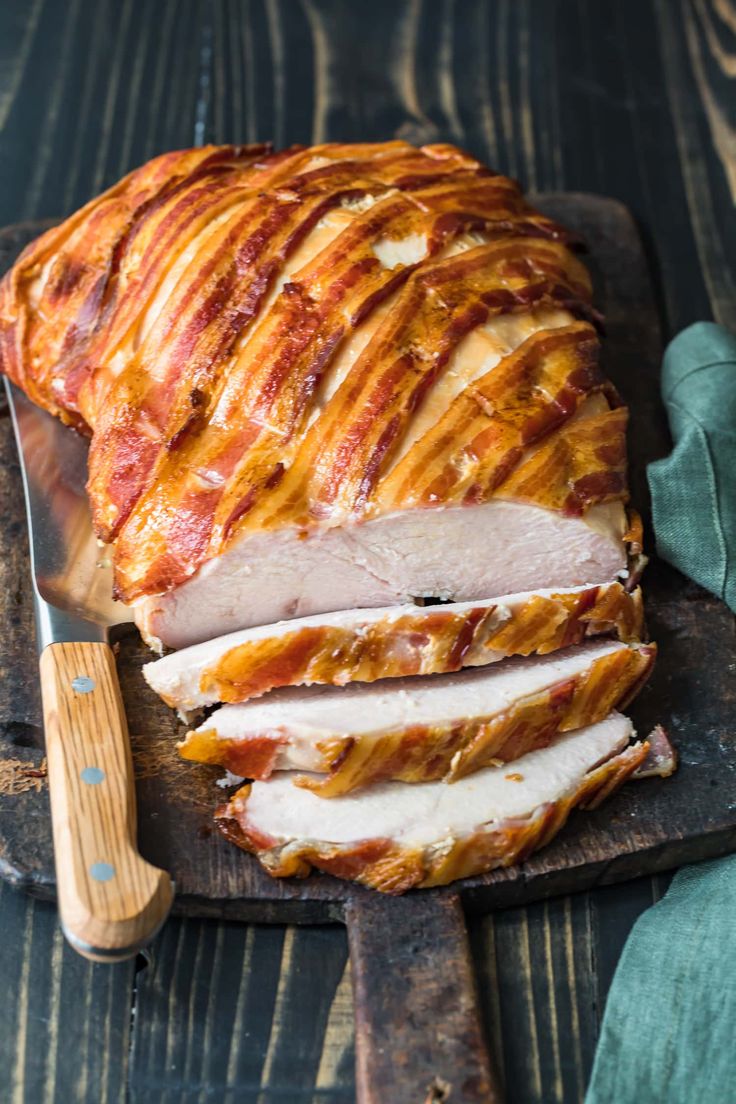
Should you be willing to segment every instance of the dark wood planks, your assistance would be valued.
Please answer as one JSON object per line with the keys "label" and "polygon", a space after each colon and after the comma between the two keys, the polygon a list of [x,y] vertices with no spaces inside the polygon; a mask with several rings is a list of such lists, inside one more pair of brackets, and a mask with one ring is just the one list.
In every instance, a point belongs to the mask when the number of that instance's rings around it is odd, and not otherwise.
{"label": "dark wood planks", "polygon": [[402,134],[410,138],[458,141],[536,190],[569,189],[613,194],[631,206],[656,244],[669,330],[713,311],[723,319],[733,312],[734,255],[732,67],[736,50],[730,0],[620,0],[613,6],[602,0],[454,0],[354,1],[347,5],[338,0],[138,0],[79,0],[69,5],[37,0],[6,5],[2,88],[0,162],[7,167],[0,196],[0,224],[43,215],[63,215],[154,152],[199,141],[274,139],[278,143]]}
{"label": "dark wood planks", "polygon": [[321,928],[300,929],[187,920],[170,923],[154,947],[152,964],[138,976],[135,1019],[146,1026],[135,1033],[130,1072],[130,1104],[158,1104],[161,1100],[216,1101],[224,1102],[313,1100],[348,1104],[353,1098],[352,1005],[344,932]]}
{"label": "dark wood planks", "polygon": [[485,916],[471,924],[470,931],[486,1027],[497,1069],[505,1076],[508,1098],[513,1102],[541,1101],[553,1104],[582,1100],[608,989],[628,932],[642,911],[660,898],[670,880],[668,875],[628,882],[623,893],[621,887],[608,887]]}
{"label": "dark wood planks", "polygon": [[[278,1103],[286,1100],[348,1104],[352,1099],[354,1045],[351,981],[344,931],[340,928],[289,929],[174,918],[153,946],[151,964],[132,978],[128,967],[117,967],[112,991],[103,991],[112,971],[81,962],[59,937],[54,908],[2,886],[0,904],[4,948],[0,952],[0,976],[17,1000],[3,1005],[0,1069],[12,1073],[0,1092],[0,1100],[35,1104],[44,1098],[38,1084],[47,1077],[59,1087],[47,1099],[65,1102],[120,1100],[128,1045],[126,1008],[133,1007],[134,1041],[128,1074],[131,1104],[209,1100]],[[612,887],[487,916],[471,925],[471,939],[487,1028],[497,1069],[507,1075],[511,1101],[564,1101],[580,1099],[611,974],[632,921],[662,893],[658,880],[641,879],[622,889]],[[63,1020],[64,1053],[47,1045],[47,1036]],[[99,1064],[106,1052],[108,1095],[98,1085]],[[90,1034],[85,1061],[80,1063],[78,1041]],[[63,1006],[50,992],[64,996]],[[65,985],[59,987],[59,964]]]}
{"label": "dark wood planks", "polygon": [[[261,0],[83,0],[78,6],[47,0],[8,0],[0,15],[0,222],[67,213],[125,170],[162,148],[192,143],[196,124],[206,139],[274,137],[280,142],[311,139],[315,120],[323,119],[329,137],[380,137],[398,130],[455,139],[536,188],[598,191],[624,199],[642,224],[656,272],[666,334],[702,316],[734,321],[733,82],[736,22],[730,0],[584,0],[464,0],[391,3],[387,0],[316,1],[311,22],[299,0],[266,3]],[[500,959],[491,961],[491,941],[479,946],[481,991],[498,975],[502,994],[486,1000],[503,1011],[507,1069],[516,1101],[577,1100],[591,1061],[595,1030],[589,997],[598,991],[598,1004],[632,914],[651,900],[646,881],[508,912],[482,921],[485,933],[496,931]],[[539,917],[538,935],[529,940],[530,977],[546,971],[545,945],[555,949],[566,920],[558,908],[573,910],[574,942],[591,932],[573,970],[556,951],[554,987],[569,994],[581,1029],[576,1037],[559,1001],[555,1006],[519,972],[527,921]],[[48,908],[6,895],[0,900],[0,928],[11,947],[21,947],[24,909]],[[16,705],[14,724],[30,726],[29,693],[4,683],[0,692]],[[0,587],[23,588],[25,581],[4,553]],[[686,647],[687,627],[669,628],[680,635],[688,680],[698,679]],[[0,1032],[14,1019],[13,1001],[0,1010]],[[59,49],[66,19],[75,20],[66,53]],[[323,28],[326,47],[317,59],[315,28]],[[563,1069],[578,1072],[558,1080],[555,1052]],[[339,929],[332,929],[330,944],[338,955]],[[315,114],[316,88],[322,88],[320,114]],[[30,1034],[44,1027],[31,1019]],[[32,741],[31,728],[16,732]],[[137,1032],[150,1022],[137,1017]],[[328,75],[313,86],[316,71]]]}
{"label": "dark wood planks", "polygon": [[101,1104],[125,1104],[131,1021],[130,1010],[135,971],[133,962],[112,966],[95,966],[74,953],[65,943],[59,929],[55,909],[22,895],[0,882],[0,976],[3,996],[0,1014],[0,1100],[14,1104],[69,1104],[91,1101]]}

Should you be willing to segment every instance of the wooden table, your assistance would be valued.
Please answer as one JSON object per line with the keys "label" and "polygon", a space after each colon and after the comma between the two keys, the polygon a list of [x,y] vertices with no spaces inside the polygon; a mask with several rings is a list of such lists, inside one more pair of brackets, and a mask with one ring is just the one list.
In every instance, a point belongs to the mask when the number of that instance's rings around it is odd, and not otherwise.
{"label": "wooden table", "polygon": [[[707,316],[734,326],[736,235],[736,6],[725,0],[190,0],[5,0],[0,9],[0,224],[68,213],[128,170],[162,149],[212,141],[274,139],[276,143],[403,137],[413,141],[453,140],[537,190],[581,190],[613,195],[629,205],[640,222],[652,263],[666,334]],[[62,943],[53,909],[0,885],[0,1103],[76,1102],[312,1104],[353,1101],[352,1004],[345,935],[341,928],[261,927],[172,919],[156,942],[151,961],[109,967],[88,965]],[[490,1044],[506,1079],[509,1104],[582,1100],[605,998],[621,947],[635,919],[667,886],[660,877],[487,916],[473,927],[472,939]]]}

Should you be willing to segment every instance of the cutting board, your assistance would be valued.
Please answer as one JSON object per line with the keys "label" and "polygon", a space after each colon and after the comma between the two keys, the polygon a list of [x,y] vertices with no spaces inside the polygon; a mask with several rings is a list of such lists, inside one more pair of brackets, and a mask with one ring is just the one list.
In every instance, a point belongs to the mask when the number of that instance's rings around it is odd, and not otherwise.
{"label": "cutting board", "polygon": [[[150,655],[131,629],[118,639],[118,663],[136,763],[140,845],[145,857],[170,871],[176,881],[178,913],[262,922],[309,923],[331,921],[347,923],[355,989],[358,1094],[362,1104],[490,1102],[501,1098],[486,1059],[465,929],[465,911],[483,911],[646,874],[736,850],[736,699],[734,619],[724,605],[654,558],[645,576],[648,628],[661,647],[656,673],[630,711],[642,735],[662,720],[680,751],[680,769],[672,779],[632,782],[597,811],[574,814],[554,843],[519,867],[394,899],[318,874],[303,880],[274,881],[254,861],[219,837],[212,824],[212,810],[225,793],[214,784],[221,771],[180,762],[173,748],[182,727],[146,686],[138,670]],[[54,896],[54,869],[47,793],[43,773],[43,741],[21,481],[8,416],[0,418],[0,617],[5,639],[0,666],[0,875],[42,897]],[[657,311],[643,246],[628,211],[613,200],[580,193],[537,196],[537,205],[584,237],[596,286],[596,302],[606,315],[604,366],[630,406],[631,483],[634,501],[647,519],[646,463],[669,450],[666,423],[657,392],[661,348]],[[0,265],[4,269],[44,225],[26,224],[0,231]]]}

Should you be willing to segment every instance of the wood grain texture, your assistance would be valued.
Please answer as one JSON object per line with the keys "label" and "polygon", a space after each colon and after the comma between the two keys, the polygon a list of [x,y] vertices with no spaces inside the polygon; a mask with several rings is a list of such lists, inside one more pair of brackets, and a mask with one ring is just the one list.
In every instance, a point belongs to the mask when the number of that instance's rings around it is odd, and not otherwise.
{"label": "wood grain texture", "polygon": [[660,898],[670,880],[668,875],[628,882],[625,891],[613,886],[479,917],[469,928],[474,957],[479,966],[478,979],[486,1028],[498,1070],[504,1075],[509,1101],[565,1102],[582,1100],[608,989],[627,934],[640,913]]}
{"label": "wood grain texture", "polygon": [[78,1100],[106,1104],[125,1104],[131,1025],[130,1011],[135,981],[134,963],[95,965],[80,957],[67,945],[59,929],[56,909],[20,894],[0,882],[0,972],[4,996],[0,1018],[0,1099],[5,1104],[75,1104]]}
{"label": "wood grain texture", "polygon": [[[665,336],[696,319],[714,316],[733,325],[736,221],[730,187],[734,161],[717,118],[732,119],[734,95],[728,58],[736,53],[736,15],[732,0],[503,0],[314,2],[312,16],[323,28],[321,113],[315,116],[315,47],[309,18],[299,0],[83,0],[77,7],[48,0],[8,0],[0,10],[0,223],[67,214],[107,183],[161,149],[190,144],[200,134],[208,140],[310,141],[315,117],[322,117],[328,138],[431,135],[456,141],[537,189],[596,191],[622,199],[643,227]],[[350,980],[343,929],[301,930],[292,934],[292,954],[283,962],[279,1022],[291,1028],[269,1032],[280,970],[249,987],[232,940],[253,930],[283,940],[284,930],[174,919],[159,939],[154,972],[165,968],[181,927],[202,929],[204,942],[224,930],[216,973],[184,954],[193,975],[182,1005],[160,1001],[154,1010],[161,1019],[135,1086],[157,1076],[150,1100],[189,1101],[206,1097],[166,1061],[165,1039],[199,1031],[210,1014],[207,1046],[232,1035],[231,1006],[217,995],[242,980],[237,1058],[217,1080],[208,1099],[301,1102],[352,1099]],[[580,1101],[608,981],[630,923],[660,889],[655,878],[484,916],[472,941],[497,1061],[501,1056],[512,1101]],[[131,989],[118,989],[110,1000],[67,964],[67,953],[80,969],[108,974],[61,949],[65,1000],[74,995],[75,1020],[49,995],[54,910],[5,890],[0,895],[0,979],[19,997],[0,1008],[0,1046],[14,1049],[23,1008],[25,1044],[12,1069],[27,1065],[26,1090],[13,1081],[12,1101],[43,1099],[32,1071],[56,1069],[56,1100],[101,1100],[94,1043],[108,1027],[110,1077],[119,1090],[124,1073],[116,1021],[129,1019]],[[30,637],[23,522],[11,506],[7,523],[15,536],[0,556],[0,591],[9,596],[0,659],[0,712],[14,744],[38,745],[38,687],[34,662],[20,669],[13,658]],[[691,622],[664,613],[667,638],[674,640],[684,676],[669,683],[676,712],[694,695],[702,706],[710,650],[699,657],[687,641],[701,599],[688,588]],[[0,501],[13,504],[18,474],[7,434],[0,434]],[[134,1031],[137,1042],[152,1034],[154,1008],[143,996],[154,974],[143,971]],[[275,1049],[264,1079],[241,1076],[243,1061],[261,1062],[272,1033]],[[17,806],[18,817],[38,816],[37,805],[24,799]],[[56,1018],[62,1045],[49,1050],[46,1036]],[[305,940],[320,939],[316,959],[306,954]],[[80,1052],[76,1027],[94,1042]],[[16,757],[41,762],[33,745]],[[694,762],[701,751],[696,740],[687,753]],[[34,926],[32,944],[23,939],[27,924]],[[331,978],[341,970],[333,1000]]]}
{"label": "wood grain texture", "polygon": [[241,1102],[326,1101],[348,1104],[353,1098],[352,1004],[344,929],[260,926],[186,919],[168,923],[154,947],[151,965],[137,976],[136,1023],[144,1026],[136,1031],[131,1055],[130,1104],[158,1104],[162,1100]]}
{"label": "wood grain texture", "polygon": [[436,901],[423,894],[414,895],[389,917],[379,897],[359,896],[348,904],[346,917],[351,951],[356,1012],[356,1078],[359,1104],[381,1104],[395,1096],[398,1084],[405,1099],[441,1104],[454,1098],[473,1104],[502,1104],[501,1088],[491,1069],[477,1003],[476,990],[460,894],[448,893]]}
{"label": "wood grain texture", "polygon": [[61,924],[68,939],[79,953],[95,961],[115,961],[133,957],[157,932],[170,910],[174,890],[168,874],[142,859],[136,847],[136,806],[133,767],[124,708],[113,653],[107,643],[55,643],[46,647],[39,658],[58,902]]}

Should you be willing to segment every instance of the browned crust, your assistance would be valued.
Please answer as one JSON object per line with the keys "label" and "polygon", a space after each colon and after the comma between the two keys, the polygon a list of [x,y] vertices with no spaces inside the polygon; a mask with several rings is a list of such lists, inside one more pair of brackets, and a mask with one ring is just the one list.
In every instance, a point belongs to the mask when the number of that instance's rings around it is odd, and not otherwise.
{"label": "browned crust", "polygon": [[584,322],[532,334],[519,348],[461,392],[434,426],[411,448],[377,489],[377,500],[381,507],[446,505],[483,502],[493,496],[519,464],[525,450],[561,428],[587,397],[601,391],[613,398],[613,392],[598,367],[598,343],[594,329]]}
{"label": "browned crust", "polygon": [[[606,583],[577,592],[561,592],[545,596],[535,594],[502,618],[496,605],[472,606],[459,614],[453,605],[419,608],[397,617],[351,627],[325,625],[297,628],[228,648],[200,673],[199,690],[209,701],[244,702],[283,687],[312,686],[342,686],[346,683],[420,675],[440,675],[466,667],[481,667],[493,657],[543,655],[581,642],[589,636],[611,635],[628,644],[642,638],[643,618],[641,590],[630,593],[619,583]],[[161,694],[161,698],[174,708],[188,709],[191,705],[178,692]]]}
{"label": "browned crust", "polygon": [[657,723],[647,738],[650,747],[649,754],[637,769],[635,776],[638,780],[653,777],[667,778],[677,769],[678,761],[678,755],[677,751],[670,741],[669,736],[663,725]]}
{"label": "browned crust", "polygon": [[524,861],[531,853],[548,843],[564,824],[574,806],[593,807],[619,787],[646,758],[650,746],[644,742],[629,747],[588,773],[574,790],[556,802],[537,808],[527,819],[508,821],[479,829],[467,838],[440,840],[434,848],[409,848],[389,839],[366,839],[340,845],[314,840],[297,840],[284,843],[260,833],[248,820],[248,800],[250,786],[243,787],[215,815],[217,826],[227,839],[257,856],[266,871],[274,877],[305,876],[314,868],[396,896],[409,889],[437,886]]}
{"label": "browned crust", "polygon": [[[309,775],[296,782],[324,797],[335,797],[375,782],[393,780],[415,783],[444,779],[454,781],[499,759],[505,763],[550,743],[558,734],[593,724],[630,700],[651,671],[656,653],[655,645],[640,645],[621,649],[598,658],[585,671],[539,693],[521,698],[506,712],[490,718],[474,718],[443,726],[415,725],[362,739],[354,736],[335,737],[318,743],[325,775]],[[218,763],[243,777],[265,779],[271,774],[280,745],[288,741],[288,730],[246,732],[239,738],[219,738],[214,727],[189,734],[179,750],[186,759]],[[264,741],[268,742],[274,754],[264,757]]]}
{"label": "browned crust", "polygon": [[[0,367],[37,402],[80,427],[86,422],[80,406],[80,388],[90,373],[85,354],[100,323],[107,320],[114,300],[120,291],[122,257],[126,250],[135,250],[150,227],[159,232],[161,210],[176,203],[183,190],[219,191],[223,184],[248,171],[253,163],[270,150],[266,145],[242,147],[209,146],[163,154],[133,172],[67,219],[30,244],[0,284]],[[40,300],[33,305],[30,289],[46,266],[51,266]]]}
{"label": "browned crust", "polygon": [[[619,408],[599,416],[592,441],[571,417],[588,392],[603,391],[616,406],[615,394],[599,373],[589,274],[568,248],[569,234],[527,204],[518,186],[452,146],[391,143],[297,147],[275,154],[267,146],[209,147],[166,154],[142,167],[29,247],[0,285],[0,367],[41,405],[92,434],[89,490],[98,535],[114,543],[117,595],[127,601],[177,587],[246,531],[350,521],[393,509],[480,501],[495,493],[567,513],[583,513],[594,503],[627,498],[622,446],[625,415]],[[418,411],[464,337],[494,315],[551,306],[567,309],[579,320],[562,334],[547,330],[494,374],[503,387],[482,379],[446,413],[466,428],[414,442],[392,476],[390,466]],[[333,207],[368,196],[375,202],[285,284],[266,319],[262,309],[270,288],[307,234]],[[341,346],[383,302],[390,308],[352,370],[314,421],[322,377]],[[428,254],[418,262],[384,268],[373,248],[377,241],[424,235]],[[159,319],[134,341],[136,328],[179,260],[193,253],[173,283]],[[444,245],[465,231],[483,231],[484,243],[452,258],[439,255]],[[544,452],[525,456],[532,443]]]}
{"label": "browned crust", "polygon": [[218,737],[215,729],[188,732],[185,739],[176,746],[182,759],[200,763],[223,766],[237,776],[258,779],[267,779],[273,772],[280,748],[289,742],[288,734],[275,730],[252,733],[246,737],[231,740]]}
{"label": "browned crust", "polygon": [[[211,700],[229,703],[245,702],[277,688],[314,684],[343,685],[352,681],[371,682],[376,679],[453,672],[467,666],[481,666],[495,656],[524,656],[546,654],[582,641],[588,636],[610,634],[627,643],[641,639],[643,620],[641,592],[628,593],[621,583],[613,582],[578,591],[531,597],[507,617],[501,617],[497,606],[473,607],[458,613],[452,605],[416,609],[394,619],[388,618],[355,627],[329,626],[305,627],[238,645],[228,650],[200,672],[199,690]],[[172,706],[185,705],[175,696],[163,697]]]}

